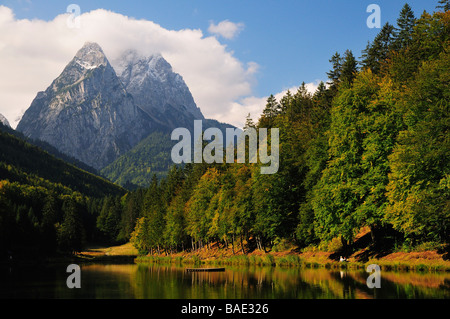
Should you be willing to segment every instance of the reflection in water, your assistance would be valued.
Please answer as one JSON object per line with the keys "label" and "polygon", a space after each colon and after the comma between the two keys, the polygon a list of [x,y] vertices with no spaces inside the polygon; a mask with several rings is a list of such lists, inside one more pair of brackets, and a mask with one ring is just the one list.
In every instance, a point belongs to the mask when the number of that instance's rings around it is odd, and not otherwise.
{"label": "reflection in water", "polygon": [[450,273],[429,273],[425,274],[404,272],[400,273],[390,272],[381,272],[381,289],[369,289],[365,281],[370,274],[363,271],[269,267],[227,267],[225,272],[185,272],[184,267],[173,265],[125,265],[81,265],[81,289],[68,289],[66,285],[67,274],[64,266],[48,267],[42,270],[25,271],[25,269],[1,270],[0,280],[0,298],[122,298],[155,299],[202,299],[206,298],[219,299],[223,298],[232,299],[300,299],[315,299],[322,298],[337,299],[398,298],[450,298]]}

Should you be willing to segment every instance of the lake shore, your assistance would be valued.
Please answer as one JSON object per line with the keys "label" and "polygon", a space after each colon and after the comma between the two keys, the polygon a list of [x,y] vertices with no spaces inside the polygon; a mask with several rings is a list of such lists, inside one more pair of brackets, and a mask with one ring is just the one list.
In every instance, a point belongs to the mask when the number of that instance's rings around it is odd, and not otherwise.
{"label": "lake shore", "polygon": [[341,269],[366,269],[368,265],[375,264],[379,265],[382,270],[405,271],[439,271],[450,272],[450,261],[441,259],[441,256],[434,251],[425,251],[427,252],[397,253],[391,254],[379,259],[370,259],[365,262],[357,261],[352,258],[347,262],[340,262],[329,258],[331,254],[327,252],[301,253],[291,253],[287,252],[277,253],[266,253],[260,252],[243,255],[238,255],[227,257],[219,257],[215,256],[201,257],[199,253],[187,253],[167,255],[152,255],[140,256],[136,258],[136,263],[175,263],[205,265],[244,265],[267,266],[294,267],[316,268]]}
{"label": "lake shore", "polygon": [[137,263],[169,263],[205,265],[246,265],[292,267],[320,268],[355,269],[364,269],[371,264],[378,264],[382,270],[405,271],[450,271],[450,260],[447,259],[446,254],[431,250],[412,252],[393,252],[378,258],[369,258],[365,261],[361,261],[364,250],[357,251],[347,257],[348,262],[339,262],[336,258],[336,253],[310,250],[299,252],[289,250],[267,253],[257,250],[247,254],[218,247],[214,245],[191,252],[166,253],[140,256],[132,244],[128,243],[120,246],[92,248],[78,255],[87,261],[118,260],[125,258],[132,259]]}

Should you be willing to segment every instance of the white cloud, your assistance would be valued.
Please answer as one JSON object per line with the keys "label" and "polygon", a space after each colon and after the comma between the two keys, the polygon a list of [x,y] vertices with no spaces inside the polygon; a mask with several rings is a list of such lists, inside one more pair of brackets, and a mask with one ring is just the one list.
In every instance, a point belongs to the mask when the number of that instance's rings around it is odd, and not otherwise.
{"label": "white cloud", "polygon": [[[206,117],[242,127],[249,112],[254,120],[258,119],[265,106],[267,97],[253,97],[252,89],[256,82],[255,75],[260,68],[256,62],[242,63],[214,37],[205,36],[201,30],[186,29],[177,31],[165,29],[151,21],[134,19],[109,11],[101,9],[85,13],[80,16],[80,28],[70,28],[68,22],[71,17],[69,13],[60,14],[51,21],[16,19],[11,9],[0,5],[0,113],[5,116],[13,127],[17,127],[18,119],[30,105],[38,91],[44,91],[60,73],[86,41],[97,42],[103,49],[110,61],[114,61],[125,49],[136,49],[142,54],[161,53],[173,67],[174,71],[182,75],[193,95],[196,102]],[[306,85],[310,91],[314,91],[318,83],[310,83]],[[288,90],[284,90],[276,95],[277,99],[281,98]],[[292,93],[296,92],[296,87],[291,89]]]}
{"label": "white cloud", "polygon": [[70,27],[71,14],[65,13],[57,16],[51,21],[16,19],[11,9],[0,5],[0,111],[14,127],[18,124],[16,120],[29,107],[37,92],[45,90],[60,73],[86,41],[98,42],[111,62],[125,50],[134,48],[144,54],[161,53],[173,67],[174,71],[182,75],[192,93],[197,104],[207,118],[219,119],[232,124],[236,124],[230,119],[238,117],[233,115],[233,102],[252,94],[252,87],[255,82],[254,75],[259,66],[253,62],[245,64],[240,61],[222,44],[215,37],[205,36],[201,30],[186,29],[175,31],[166,29],[151,21],[134,19],[117,13],[101,9],[80,14],[80,28]]}
{"label": "white cloud", "polygon": [[212,22],[211,22],[209,27],[208,30],[211,34],[213,34],[221,36],[226,39],[231,39],[235,38],[244,28],[246,26],[242,23],[235,23],[228,20],[220,21],[217,25]]}

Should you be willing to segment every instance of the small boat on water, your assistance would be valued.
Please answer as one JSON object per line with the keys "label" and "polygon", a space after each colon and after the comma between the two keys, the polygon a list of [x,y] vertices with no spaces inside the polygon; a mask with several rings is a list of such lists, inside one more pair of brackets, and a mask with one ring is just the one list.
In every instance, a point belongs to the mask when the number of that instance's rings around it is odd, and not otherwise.
{"label": "small boat on water", "polygon": [[186,268],[186,272],[224,272],[225,270],[225,268]]}

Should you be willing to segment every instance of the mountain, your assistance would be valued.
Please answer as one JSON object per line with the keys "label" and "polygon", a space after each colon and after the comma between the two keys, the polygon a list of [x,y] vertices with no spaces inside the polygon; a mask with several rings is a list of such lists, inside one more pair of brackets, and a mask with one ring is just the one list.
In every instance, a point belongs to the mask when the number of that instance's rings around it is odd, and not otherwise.
{"label": "mountain", "polygon": [[148,114],[135,105],[132,96],[128,93],[109,62],[99,44],[87,42],[79,51],[57,79],[43,92],[39,92],[29,108],[23,116],[17,128],[28,137],[45,141],[56,147],[61,151],[97,169],[101,169],[129,150],[159,126]]}
{"label": "mountain", "polygon": [[126,51],[117,59],[110,63],[99,45],[87,42],[77,53],[63,71],[44,92],[39,92],[17,127],[29,140],[39,140],[50,144],[63,153],[94,168],[113,181],[124,185],[128,182],[141,186],[147,186],[152,175],[165,176],[173,163],[170,156],[172,147],[175,143],[170,139],[170,134],[173,129],[180,127],[193,129],[194,120],[203,120],[203,129],[210,127],[217,127],[223,130],[233,126],[205,118],[197,106],[191,93],[182,76],[174,72],[170,64],[159,54],[144,56],[133,50]]}
{"label": "mountain", "polygon": [[7,119],[1,114],[0,115],[0,123],[8,127],[10,127],[10,125]]}
{"label": "mountain", "polygon": [[205,118],[197,106],[192,95],[182,77],[178,74],[173,72],[171,65],[159,54],[144,56],[140,55],[134,50],[128,50],[117,60],[113,62],[114,67],[127,92],[133,96],[135,103],[156,121],[171,128],[192,126],[194,120],[202,120]]}

